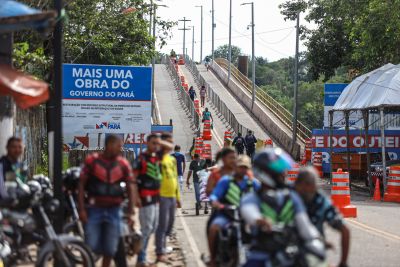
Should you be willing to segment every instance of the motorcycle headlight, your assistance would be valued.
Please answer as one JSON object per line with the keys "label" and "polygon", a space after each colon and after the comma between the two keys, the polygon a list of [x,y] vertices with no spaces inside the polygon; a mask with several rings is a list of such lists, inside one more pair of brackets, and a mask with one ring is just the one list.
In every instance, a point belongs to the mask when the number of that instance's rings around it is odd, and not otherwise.
{"label": "motorcycle headlight", "polygon": [[376,168],[375,166],[375,171],[378,172],[383,172],[383,167],[381,166],[377,166]]}

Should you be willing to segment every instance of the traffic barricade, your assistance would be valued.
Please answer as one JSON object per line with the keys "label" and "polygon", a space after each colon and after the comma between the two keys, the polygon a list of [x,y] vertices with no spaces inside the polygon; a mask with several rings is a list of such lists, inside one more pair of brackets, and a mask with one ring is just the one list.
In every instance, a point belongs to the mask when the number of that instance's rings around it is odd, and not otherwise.
{"label": "traffic barricade", "polygon": [[309,138],[305,140],[305,159],[306,163],[311,162],[312,158],[312,140]]}
{"label": "traffic barricade", "polygon": [[200,156],[204,159],[212,159],[212,153],[211,144],[204,144],[203,150],[202,152],[202,156]]}
{"label": "traffic barricade", "polygon": [[294,184],[297,179],[299,173],[300,167],[300,165],[296,163],[294,165],[293,163],[292,169],[288,171],[286,178],[286,183],[289,184]]}
{"label": "traffic barricade", "polygon": [[[400,202],[400,166],[393,166],[389,168],[389,176],[387,182],[387,187],[386,191],[384,195],[384,201],[387,202]],[[376,181],[379,182],[379,180]]]}
{"label": "traffic barricade", "polygon": [[198,99],[195,99],[194,101],[194,105],[196,113],[200,115],[200,104]]}
{"label": "traffic barricade", "polygon": [[203,144],[204,144],[203,138],[199,137],[195,138],[195,154],[197,154],[201,156],[203,148]]}
{"label": "traffic barricade", "polygon": [[227,139],[231,140],[232,138],[232,132],[228,131],[225,131],[224,136],[224,140],[228,140]]}
{"label": "traffic barricade", "polygon": [[344,217],[353,217],[353,218],[357,217],[357,209],[355,206],[351,205],[349,179],[349,172],[343,172],[342,169],[338,169],[337,172],[332,172],[332,177],[331,198],[334,206],[338,208]]}
{"label": "traffic barricade", "polygon": [[266,139],[264,143],[264,147],[268,148],[272,148],[273,147],[273,143],[272,139]]}
{"label": "traffic barricade", "polygon": [[207,121],[204,121],[203,128],[203,139],[206,140],[210,140],[212,139],[211,126],[211,122],[209,120],[205,120]]}
{"label": "traffic barricade", "polygon": [[313,159],[313,165],[314,167],[318,172],[321,179],[323,176],[322,161],[323,159],[322,152],[314,152]]}

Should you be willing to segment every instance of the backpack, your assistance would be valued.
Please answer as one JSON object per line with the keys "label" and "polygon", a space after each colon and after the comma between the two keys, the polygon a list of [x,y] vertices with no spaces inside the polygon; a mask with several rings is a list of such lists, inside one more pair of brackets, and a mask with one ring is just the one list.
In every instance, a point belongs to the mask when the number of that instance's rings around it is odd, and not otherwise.
{"label": "backpack", "polygon": [[247,143],[248,147],[253,147],[255,145],[256,141],[254,136],[252,135],[248,135],[248,137],[247,135],[245,139],[246,141],[246,145]]}
{"label": "backpack", "polygon": [[243,137],[238,137],[236,141],[235,146],[239,148],[244,148],[244,142]]}

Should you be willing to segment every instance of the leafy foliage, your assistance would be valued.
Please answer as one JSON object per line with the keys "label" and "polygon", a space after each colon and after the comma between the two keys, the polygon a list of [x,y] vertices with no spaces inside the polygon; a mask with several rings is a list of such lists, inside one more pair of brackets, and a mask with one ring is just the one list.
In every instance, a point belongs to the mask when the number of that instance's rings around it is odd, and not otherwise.
{"label": "leafy foliage", "polygon": [[[256,83],[260,88],[264,90],[288,110],[293,111],[293,90],[294,86],[293,82],[294,72],[294,58],[290,57],[273,62],[269,62],[265,59],[257,58],[256,65]],[[309,64],[303,53],[299,62],[299,98],[298,119],[310,128],[321,128],[323,123],[323,95],[324,81],[321,79],[313,82],[308,72]],[[328,82],[347,82],[347,71],[341,68],[333,78]]]}
{"label": "leafy foliage", "polygon": [[[217,58],[223,58],[228,60],[229,49],[229,45],[226,44],[226,45],[219,46],[215,51],[214,49],[214,57]],[[239,56],[242,55],[242,52],[240,48],[236,46],[232,45],[231,47],[231,51],[232,63],[235,65],[237,65]],[[209,56],[210,58],[212,57],[210,56]]]}
{"label": "leafy foliage", "polygon": [[[129,65],[148,65],[155,54],[155,41],[149,32],[149,23],[147,18],[151,11],[151,7],[148,1],[140,0],[74,0],[65,2],[66,17],[64,21],[64,62],[71,63]],[[14,40],[14,65],[40,78],[49,80],[51,71],[50,67],[52,52],[50,37],[44,38],[31,31],[16,33]],[[170,31],[176,22],[162,20],[157,17],[157,38],[162,48],[171,36]],[[52,0],[22,0],[33,7],[45,10],[52,8]],[[134,6],[129,13],[125,11]]]}
{"label": "leafy foliage", "polygon": [[310,64],[309,72],[312,79],[317,80],[322,74],[326,80],[335,75],[337,68],[344,66],[356,74],[370,71],[389,62],[396,64],[400,62],[400,22],[399,17],[400,1],[394,0],[389,1],[375,0],[367,0],[363,1],[351,0],[292,0],[280,5],[282,14],[288,19],[294,20],[296,12],[306,10],[306,20],[316,25],[317,29],[308,29],[303,26],[302,38],[306,40],[306,45],[308,49],[307,58]]}

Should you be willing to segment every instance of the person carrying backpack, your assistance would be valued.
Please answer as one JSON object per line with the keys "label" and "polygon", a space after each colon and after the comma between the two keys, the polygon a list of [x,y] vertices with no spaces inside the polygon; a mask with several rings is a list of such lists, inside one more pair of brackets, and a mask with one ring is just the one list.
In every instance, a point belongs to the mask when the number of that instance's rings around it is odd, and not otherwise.
{"label": "person carrying backpack", "polygon": [[250,130],[249,130],[245,138],[246,146],[246,151],[248,156],[252,159],[253,155],[254,155],[256,146],[257,140],[254,135],[252,131]]}
{"label": "person carrying backpack", "polygon": [[238,154],[244,154],[244,150],[247,145],[246,144],[246,140],[243,138],[241,133],[239,132],[237,136],[234,139],[232,143],[232,144],[235,148]]}

